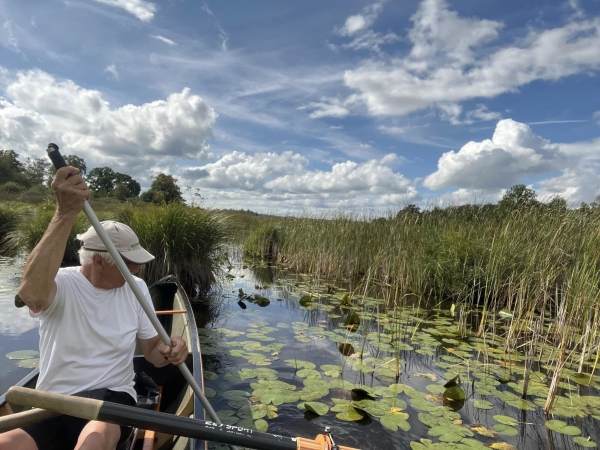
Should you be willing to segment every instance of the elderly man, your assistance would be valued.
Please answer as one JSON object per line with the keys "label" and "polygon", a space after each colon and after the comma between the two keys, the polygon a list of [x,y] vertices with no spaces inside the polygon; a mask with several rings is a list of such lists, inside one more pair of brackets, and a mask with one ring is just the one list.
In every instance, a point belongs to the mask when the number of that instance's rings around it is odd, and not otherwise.
{"label": "elderly man", "polygon": [[[172,348],[164,345],[93,228],[77,237],[84,242],[80,252],[81,267],[60,268],[70,231],[90,192],[76,168],[66,167],[58,170],[52,185],[57,201],[56,212],[45,234],[28,258],[18,295],[28,307],[32,316],[40,318],[40,372],[37,388],[56,393],[94,397],[117,403],[135,405],[133,358],[137,338],[146,359],[158,367],[171,363],[177,365],[185,362],[188,352],[186,344],[180,337],[173,337]],[[0,450],[41,450],[76,449],[113,450],[126,436],[118,425],[63,416],[58,417],[0,435]],[[132,274],[136,274],[141,266],[155,258],[141,247],[135,234],[127,225],[107,220],[102,225],[124,259]],[[136,278],[137,283],[149,302],[148,288],[142,279]]]}

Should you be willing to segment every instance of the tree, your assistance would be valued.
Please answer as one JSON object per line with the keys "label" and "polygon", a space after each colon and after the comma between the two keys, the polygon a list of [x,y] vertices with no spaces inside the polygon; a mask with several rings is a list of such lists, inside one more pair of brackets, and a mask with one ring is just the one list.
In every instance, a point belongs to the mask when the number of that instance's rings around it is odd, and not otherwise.
{"label": "tree", "polygon": [[31,186],[43,186],[48,178],[49,170],[52,165],[46,158],[37,158],[33,159],[29,157],[27,157],[24,169],[25,174]]}
{"label": "tree", "polygon": [[160,173],[154,180],[151,186],[151,189],[142,195],[142,199],[147,202],[161,203],[184,202],[180,189],[177,184],[177,179],[176,179],[170,175]]}
{"label": "tree", "polygon": [[28,186],[29,184],[24,174],[24,166],[19,160],[17,153],[13,150],[4,150],[0,149],[0,177],[1,183],[14,182],[21,185]]}
{"label": "tree", "polygon": [[567,209],[567,203],[566,199],[565,199],[559,195],[557,195],[552,198],[550,202],[548,202],[547,207],[552,210],[555,211],[566,211]]}
{"label": "tree", "polygon": [[518,184],[510,188],[504,195],[498,205],[503,209],[512,210],[531,207],[539,205],[535,191],[526,187],[524,184]]}
{"label": "tree", "polygon": [[[87,167],[84,159],[74,154],[72,155],[64,155],[64,158],[67,165],[78,168],[80,171],[80,175],[85,176],[87,172]],[[48,185],[50,185],[56,173],[56,169],[51,165],[49,172]]]}
{"label": "tree", "polygon": [[114,179],[116,184],[115,189],[119,185],[123,185],[127,191],[125,193],[127,197],[137,197],[141,191],[141,187],[139,183],[134,179],[130,176],[126,174],[122,174],[117,172]]}
{"label": "tree", "polygon": [[107,195],[114,189],[115,183],[115,172],[111,168],[107,167],[99,167],[91,170],[87,175],[86,179],[88,183],[89,188],[97,194],[103,193]]}

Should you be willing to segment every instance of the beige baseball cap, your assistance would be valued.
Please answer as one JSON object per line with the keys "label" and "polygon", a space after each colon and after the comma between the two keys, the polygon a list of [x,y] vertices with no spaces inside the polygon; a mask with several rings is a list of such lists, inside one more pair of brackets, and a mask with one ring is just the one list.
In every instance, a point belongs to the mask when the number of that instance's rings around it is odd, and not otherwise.
{"label": "beige baseball cap", "polygon": [[[145,264],[156,258],[142,247],[136,234],[129,226],[119,222],[109,220],[101,222],[102,226],[120,254],[126,262],[131,262],[135,264]],[[94,228],[90,227],[85,233],[77,235],[77,239],[83,242],[82,248],[89,251],[104,252],[108,251]]]}

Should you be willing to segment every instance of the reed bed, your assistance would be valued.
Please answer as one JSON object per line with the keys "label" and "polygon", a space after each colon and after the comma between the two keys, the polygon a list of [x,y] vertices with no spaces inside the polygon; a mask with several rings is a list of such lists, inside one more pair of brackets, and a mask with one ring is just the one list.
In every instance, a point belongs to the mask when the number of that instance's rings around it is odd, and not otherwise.
{"label": "reed bed", "polygon": [[11,242],[10,237],[12,233],[14,233],[18,226],[20,219],[22,209],[12,204],[0,204],[0,256],[15,256],[19,249]]}
{"label": "reed bed", "polygon": [[[321,277],[346,280],[361,280],[362,284],[385,286],[389,288],[389,306],[400,306],[416,298],[421,305],[435,305],[447,300],[460,308],[478,307],[483,309],[478,331],[481,335],[489,325],[486,312],[505,308],[512,312],[506,343],[506,351],[512,351],[524,342],[541,341],[555,349],[547,361],[554,369],[554,386],[559,382],[565,364],[574,365],[573,355],[580,359],[577,369],[593,374],[600,356],[600,336],[596,331],[600,324],[599,298],[600,282],[600,208],[572,210],[539,206],[512,210],[486,205],[470,205],[460,207],[438,208],[422,213],[401,213],[378,219],[367,214],[338,214],[330,216],[273,219],[263,222],[246,241],[247,253],[261,254],[267,248],[277,249],[269,256],[296,271],[313,273]],[[537,324],[550,316],[555,323],[540,337]],[[545,411],[550,411],[554,397],[551,391]]]}
{"label": "reed bed", "polygon": [[147,282],[152,282],[167,275],[175,275],[188,292],[193,292],[197,289],[204,291],[208,290],[214,281],[224,257],[229,233],[225,215],[212,211],[188,207],[178,203],[138,208],[132,205],[126,205],[117,212],[117,220],[129,225],[137,234],[141,243],[156,259],[144,267],[142,274]]}

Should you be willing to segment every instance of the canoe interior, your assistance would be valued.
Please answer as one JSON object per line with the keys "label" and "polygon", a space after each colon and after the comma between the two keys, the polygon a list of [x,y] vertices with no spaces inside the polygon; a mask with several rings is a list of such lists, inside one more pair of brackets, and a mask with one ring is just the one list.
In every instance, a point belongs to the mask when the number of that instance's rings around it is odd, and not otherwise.
{"label": "canoe interior", "polygon": [[[149,289],[155,311],[186,310],[182,313],[159,315],[158,319],[170,336],[181,336],[187,343],[190,353],[186,362],[198,384],[203,388],[202,364],[196,324],[191,305],[187,296],[176,278],[170,276],[162,279],[150,286]],[[162,389],[160,411],[205,420],[205,413],[201,404],[196,398],[178,368],[170,365],[161,368],[157,368],[147,362],[142,355],[138,345],[134,359],[134,369],[136,373],[143,371],[152,378]],[[179,449],[204,450],[208,447],[206,442],[190,440],[173,436],[157,433],[154,438],[154,450]],[[35,388],[40,369],[35,369],[16,385],[31,388]],[[141,450],[143,444],[144,430],[136,430],[137,439],[122,447],[123,450]],[[7,405],[4,394],[0,398],[0,416],[24,410],[16,405]]]}

